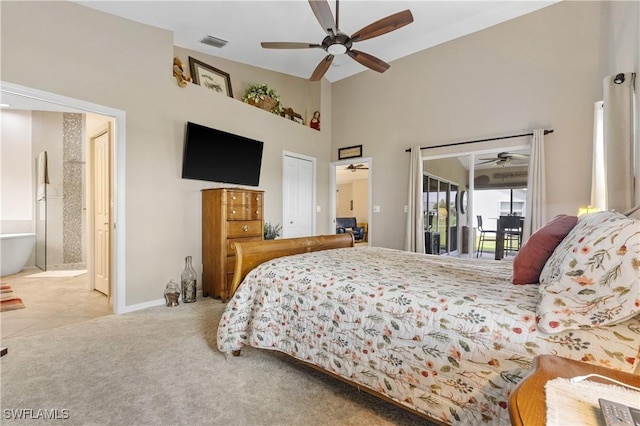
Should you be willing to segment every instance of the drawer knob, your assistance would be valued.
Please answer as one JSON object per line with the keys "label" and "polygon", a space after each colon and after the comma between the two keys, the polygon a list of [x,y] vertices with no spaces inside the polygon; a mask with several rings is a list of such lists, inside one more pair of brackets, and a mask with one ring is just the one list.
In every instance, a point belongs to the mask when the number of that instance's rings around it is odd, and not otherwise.
{"label": "drawer knob", "polygon": [[235,215],[236,213],[235,209],[234,211],[233,209],[231,213]]}
{"label": "drawer knob", "polygon": [[256,210],[256,214],[259,214],[259,212],[260,211]]}
{"label": "drawer knob", "polygon": [[248,232],[249,228],[247,225],[243,225],[242,228],[242,229],[244,232]]}
{"label": "drawer knob", "polygon": [[231,197],[233,201],[234,200],[237,198],[234,196]]}

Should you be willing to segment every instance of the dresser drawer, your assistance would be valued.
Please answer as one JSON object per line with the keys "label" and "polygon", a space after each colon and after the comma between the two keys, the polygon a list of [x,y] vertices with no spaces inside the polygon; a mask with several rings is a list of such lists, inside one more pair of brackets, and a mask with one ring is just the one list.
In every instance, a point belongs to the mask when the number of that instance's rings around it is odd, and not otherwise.
{"label": "dresser drawer", "polygon": [[258,205],[235,205],[231,204],[226,206],[227,212],[227,220],[262,220],[262,207]]}
{"label": "dresser drawer", "polygon": [[263,229],[261,220],[257,220],[253,221],[227,221],[227,238],[238,238],[259,236],[263,235]]}
{"label": "dresser drawer", "polygon": [[263,193],[256,193],[236,191],[228,191],[227,196],[227,204],[232,205],[254,205],[261,206],[263,203]]}
{"label": "dresser drawer", "polygon": [[235,251],[233,247],[233,243],[236,242],[247,242],[260,241],[262,240],[262,236],[258,237],[254,237],[240,238],[228,239],[227,242],[226,246],[227,256],[235,256]]}

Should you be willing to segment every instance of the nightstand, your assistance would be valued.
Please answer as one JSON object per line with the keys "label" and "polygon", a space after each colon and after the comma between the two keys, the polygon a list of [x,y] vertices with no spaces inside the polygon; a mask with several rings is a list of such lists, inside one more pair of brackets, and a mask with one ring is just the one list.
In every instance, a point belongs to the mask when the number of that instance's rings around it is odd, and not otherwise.
{"label": "nightstand", "polygon": [[[534,360],[534,371],[520,382],[512,392],[509,399],[509,412],[512,424],[516,426],[525,426],[544,425],[546,418],[545,392],[544,387],[547,381],[557,378],[568,378],[590,374],[599,374],[636,387],[640,387],[640,376],[622,372],[591,364],[551,355],[539,355]],[[611,382],[593,377],[588,380],[611,384]]]}

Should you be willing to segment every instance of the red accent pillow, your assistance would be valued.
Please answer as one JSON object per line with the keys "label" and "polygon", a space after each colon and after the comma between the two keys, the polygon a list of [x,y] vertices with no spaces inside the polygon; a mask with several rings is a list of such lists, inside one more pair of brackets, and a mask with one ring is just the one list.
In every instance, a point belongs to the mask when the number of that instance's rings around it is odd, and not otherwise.
{"label": "red accent pillow", "polygon": [[578,220],[577,216],[562,215],[558,215],[533,234],[521,247],[513,262],[513,284],[533,284],[539,282],[539,277],[547,261],[560,243],[574,227]]}

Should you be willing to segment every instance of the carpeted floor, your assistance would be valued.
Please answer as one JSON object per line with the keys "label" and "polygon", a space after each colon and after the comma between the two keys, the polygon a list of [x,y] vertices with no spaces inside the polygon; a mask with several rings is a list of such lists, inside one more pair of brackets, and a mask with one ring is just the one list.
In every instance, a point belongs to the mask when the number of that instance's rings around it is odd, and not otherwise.
{"label": "carpeted floor", "polygon": [[[420,418],[274,352],[245,348],[240,357],[225,358],[216,348],[216,328],[224,306],[220,301],[207,298],[172,308],[163,306],[123,315],[111,315],[26,336],[3,339],[2,346],[8,347],[8,354],[0,359],[2,424],[127,425],[423,425],[428,423]],[[12,413],[21,409],[30,409],[32,418],[45,409],[58,416],[58,420],[15,420]]]}
{"label": "carpeted floor", "polygon": [[0,286],[0,312],[4,312],[19,309],[26,308],[21,298],[18,297],[13,291],[10,285],[4,284]]}

